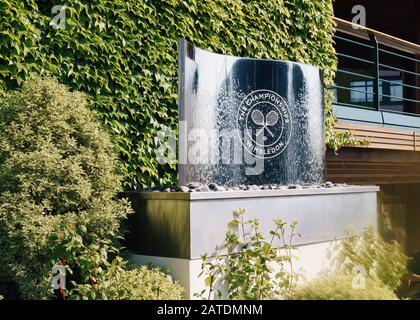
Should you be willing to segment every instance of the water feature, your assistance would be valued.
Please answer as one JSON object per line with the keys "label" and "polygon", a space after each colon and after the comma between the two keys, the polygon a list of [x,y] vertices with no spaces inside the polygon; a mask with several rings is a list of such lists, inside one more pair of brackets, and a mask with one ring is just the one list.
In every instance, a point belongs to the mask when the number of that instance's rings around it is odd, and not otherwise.
{"label": "water feature", "polygon": [[248,216],[259,220],[262,232],[266,234],[273,228],[273,219],[280,219],[288,223],[298,220],[297,231],[303,236],[293,244],[299,247],[299,257],[308,279],[321,271],[324,264],[328,264],[327,253],[333,241],[345,237],[345,229],[351,228],[358,235],[370,224],[376,225],[376,186],[348,186],[324,181],[324,119],[322,74],[318,68],[300,63],[234,57],[212,53],[195,47],[184,40],[180,40],[179,61],[179,177],[180,187],[166,187],[161,190],[145,190],[126,193],[132,202],[135,213],[129,217],[127,228],[131,231],[127,234],[125,246],[133,252],[131,261],[136,264],[152,264],[171,269],[171,274],[185,287],[187,299],[204,290],[204,279],[200,278],[201,256],[207,254],[209,258],[214,257],[214,250],[225,238],[227,225],[232,219],[232,210],[244,208]]}
{"label": "water feature", "polygon": [[314,66],[292,62],[235,57],[217,54],[197,48],[183,39],[179,43],[179,118],[180,123],[179,146],[179,181],[182,186],[192,182],[207,184],[212,182],[227,186],[275,184],[307,184],[322,183],[324,179],[324,118],[322,72]]}

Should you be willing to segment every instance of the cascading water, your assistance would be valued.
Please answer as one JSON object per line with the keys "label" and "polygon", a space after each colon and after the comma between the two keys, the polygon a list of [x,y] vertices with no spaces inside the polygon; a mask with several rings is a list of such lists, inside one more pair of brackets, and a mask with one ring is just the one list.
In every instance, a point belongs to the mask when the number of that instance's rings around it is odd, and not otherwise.
{"label": "cascading water", "polygon": [[179,181],[181,185],[196,182],[207,184],[211,182],[227,186],[237,186],[241,184],[313,184],[322,183],[324,179],[324,120],[322,75],[319,69],[313,66],[291,62],[235,57],[212,53],[195,47],[181,38],[180,43],[179,70],[179,108],[180,132],[179,140],[180,150]]}

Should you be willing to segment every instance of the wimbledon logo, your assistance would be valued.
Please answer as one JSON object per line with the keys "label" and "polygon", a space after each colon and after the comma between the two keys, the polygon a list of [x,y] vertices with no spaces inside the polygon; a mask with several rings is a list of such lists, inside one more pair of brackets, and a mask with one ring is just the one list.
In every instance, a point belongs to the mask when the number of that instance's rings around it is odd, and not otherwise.
{"label": "wimbledon logo", "polygon": [[292,130],[292,121],[290,111],[284,99],[278,94],[270,90],[256,90],[247,95],[242,101],[239,107],[237,115],[237,128],[242,143],[245,149],[253,156],[266,159],[275,157],[282,153],[288,145]]}

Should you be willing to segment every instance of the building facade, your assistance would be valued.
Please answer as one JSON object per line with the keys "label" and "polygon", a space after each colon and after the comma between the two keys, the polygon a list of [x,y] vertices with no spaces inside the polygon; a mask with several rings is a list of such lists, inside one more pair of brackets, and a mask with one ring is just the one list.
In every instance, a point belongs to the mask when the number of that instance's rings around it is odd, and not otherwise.
{"label": "building facade", "polygon": [[[336,131],[351,131],[355,139],[369,144],[356,147],[344,147],[337,154],[327,150],[327,178],[332,181],[346,182],[352,184],[376,184],[382,188],[378,196],[378,222],[379,230],[385,238],[398,240],[411,255],[420,249],[420,44],[420,20],[418,16],[420,9],[420,2],[413,0],[390,1],[386,0],[371,0],[357,1],[347,0],[337,0],[334,5],[337,27],[335,38],[336,49],[339,61],[335,84],[332,89],[335,95],[334,113],[337,118]],[[365,23],[365,28],[351,23]]]}

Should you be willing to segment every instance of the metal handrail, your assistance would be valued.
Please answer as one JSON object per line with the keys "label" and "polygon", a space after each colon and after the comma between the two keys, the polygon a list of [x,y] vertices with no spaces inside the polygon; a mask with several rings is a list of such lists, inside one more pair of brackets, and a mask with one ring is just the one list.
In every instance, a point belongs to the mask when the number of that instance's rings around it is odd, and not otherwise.
{"label": "metal handrail", "polygon": [[374,62],[372,61],[361,58],[360,58],[353,56],[341,53],[336,52],[337,56],[340,56],[351,59],[362,62],[370,64],[374,64]]}
{"label": "metal handrail", "polygon": [[379,51],[396,56],[397,56],[404,59],[410,60],[415,62],[420,63],[420,59],[417,59],[403,55],[387,50],[380,48],[379,47]]}
{"label": "metal handrail", "polygon": [[381,78],[380,77],[380,81],[387,82],[387,83],[391,83],[399,85],[406,87],[408,87],[416,90],[420,90],[420,87],[416,86],[403,83],[396,82],[394,81]]}
{"label": "metal handrail", "polygon": [[380,96],[393,98],[403,101],[408,101],[418,103],[420,102],[420,100],[416,100],[402,97],[398,96],[384,94],[380,94]]}
{"label": "metal handrail", "polygon": [[375,95],[375,93],[364,90],[355,89],[351,87],[347,87],[336,85],[331,85],[332,88],[335,88],[347,90],[361,93],[365,93],[371,95]]}
{"label": "metal handrail", "polygon": [[337,72],[348,74],[356,76],[358,76],[373,80],[374,78],[375,77],[363,74],[358,73],[345,70],[339,69],[338,68]]}
{"label": "metal handrail", "polygon": [[378,65],[384,67],[394,70],[399,71],[405,73],[411,74],[416,76],[420,76],[420,74],[416,72],[410,71],[405,69],[399,68],[392,66],[384,64],[379,63],[381,64]]}
{"label": "metal handrail", "polygon": [[334,102],[334,104],[342,106],[358,108],[359,109],[363,109],[372,110],[372,107],[365,106],[361,105],[359,105],[348,103],[338,102]]}
{"label": "metal handrail", "polygon": [[[341,52],[337,52],[337,56],[365,63],[372,64],[371,75],[340,69],[336,72],[372,80],[373,91],[360,90],[349,86],[345,86],[338,84],[331,86],[333,88],[363,93],[373,96],[373,101],[366,101],[365,105],[342,102],[336,102],[336,104],[341,105],[381,111],[381,104],[392,102],[387,99],[381,99],[380,97],[394,98],[405,105],[403,101],[412,102],[420,106],[420,100],[408,98],[404,96],[405,90],[402,96],[396,96],[389,94],[380,92],[381,83],[395,84],[402,87],[420,90],[416,79],[420,79],[420,73],[413,70],[407,70],[407,68],[400,68],[396,66],[383,63],[381,58],[381,54],[389,54],[399,58],[414,62],[415,64],[420,63],[420,59],[416,58],[420,55],[420,45],[415,44],[380,32],[375,30],[360,26],[338,18],[334,18],[337,24],[337,31],[341,33],[333,37],[351,44],[365,47],[370,49],[373,59],[368,60],[359,56],[355,56]],[[380,70],[389,70],[397,70],[402,73],[414,76],[414,83],[410,84],[404,83],[404,79],[400,82],[384,79],[381,77]],[[404,54],[388,50],[388,48],[395,49]],[[414,113],[406,112],[401,112],[407,114],[420,116]],[[358,43],[357,39],[364,39]],[[372,107],[366,106],[366,104],[372,105]],[[350,40],[345,36],[350,36]],[[392,111],[387,108],[387,112]],[[412,54],[413,57],[407,56]]]}
{"label": "metal handrail", "polygon": [[373,47],[374,46],[370,45],[360,42],[355,41],[347,38],[341,37],[337,35],[334,35],[333,37],[338,39],[341,40],[351,43],[362,46],[372,49]]}
{"label": "metal handrail", "polygon": [[374,35],[378,40],[379,44],[402,51],[415,55],[420,55],[420,45],[383,33],[376,30],[361,26],[339,18],[333,16],[333,20],[337,23],[337,30],[355,37],[357,37],[370,41],[369,34]]}

